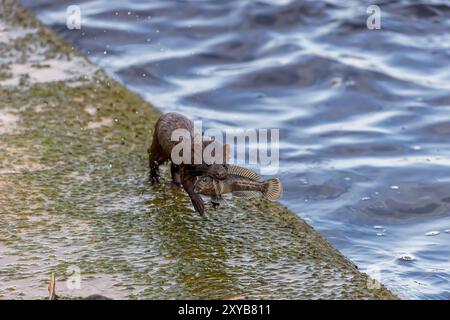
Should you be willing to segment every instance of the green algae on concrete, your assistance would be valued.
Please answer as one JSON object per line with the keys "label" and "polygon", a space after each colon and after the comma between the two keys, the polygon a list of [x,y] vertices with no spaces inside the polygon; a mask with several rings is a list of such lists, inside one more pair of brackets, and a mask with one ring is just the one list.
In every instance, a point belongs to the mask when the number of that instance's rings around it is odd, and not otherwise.
{"label": "green algae on concrete", "polygon": [[[163,299],[213,299],[217,298],[290,299],[389,299],[397,298],[381,285],[371,280],[325,241],[322,236],[283,206],[262,201],[232,201],[228,206],[214,210],[209,206],[206,217],[201,217],[194,211],[186,194],[182,190],[170,188],[169,178],[153,188],[147,181],[147,148],[150,142],[153,126],[159,113],[142,99],[108,77],[39,23],[25,10],[11,1],[5,1],[0,19],[0,63],[54,72],[55,60],[64,62],[57,82],[20,74],[9,68],[0,74],[0,298],[24,299],[45,297],[50,273],[56,272],[58,294],[75,297],[98,293],[114,298]],[[83,63],[82,73],[69,71],[68,68]],[[13,36],[5,36],[1,28],[12,31]],[[74,277],[80,272],[79,288]],[[20,76],[19,84],[11,79]],[[167,177],[167,168],[163,167],[163,174]]]}

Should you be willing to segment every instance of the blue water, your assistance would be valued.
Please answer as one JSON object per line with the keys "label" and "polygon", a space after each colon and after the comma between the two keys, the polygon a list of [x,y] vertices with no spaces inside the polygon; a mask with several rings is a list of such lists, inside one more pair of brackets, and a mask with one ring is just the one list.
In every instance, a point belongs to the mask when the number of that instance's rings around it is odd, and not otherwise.
{"label": "blue water", "polygon": [[[196,119],[203,119],[207,127],[281,128],[281,166],[279,174],[286,190],[281,201],[324,234],[331,243],[357,264],[360,269],[379,279],[402,298],[419,299],[450,299],[450,5],[448,1],[301,1],[297,0],[259,1],[240,0],[214,1],[137,0],[127,1],[109,0],[83,1],[22,0],[21,2],[36,12],[40,19],[58,32],[114,77],[164,111],[178,111]],[[72,4],[81,5],[82,30],[67,30],[65,21],[66,7]],[[381,30],[370,30],[366,28],[367,6],[376,3],[381,9]]]}

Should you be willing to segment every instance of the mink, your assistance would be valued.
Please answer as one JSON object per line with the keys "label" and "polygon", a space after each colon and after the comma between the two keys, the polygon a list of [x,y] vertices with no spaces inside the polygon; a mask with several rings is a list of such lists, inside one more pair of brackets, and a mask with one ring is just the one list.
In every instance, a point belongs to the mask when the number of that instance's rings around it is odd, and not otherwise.
{"label": "mink", "polygon": [[[172,183],[176,186],[183,187],[189,196],[195,209],[200,215],[204,214],[205,207],[202,199],[200,195],[194,192],[194,185],[198,176],[210,176],[218,180],[224,180],[227,176],[227,169],[226,158],[229,152],[229,145],[222,145],[224,158],[220,163],[207,164],[202,158],[202,164],[194,164],[193,158],[195,146],[194,145],[194,123],[186,117],[178,113],[172,112],[161,115],[156,124],[151,145],[148,150],[149,156],[149,165],[150,171],[149,178],[152,185],[159,182],[160,178],[159,170],[159,166],[167,161],[171,161],[170,169],[171,171]],[[190,132],[192,157],[190,163],[174,164],[171,160],[172,149],[180,142],[172,140],[172,133],[177,129],[184,129]],[[202,139],[201,144],[201,150],[214,140]]]}

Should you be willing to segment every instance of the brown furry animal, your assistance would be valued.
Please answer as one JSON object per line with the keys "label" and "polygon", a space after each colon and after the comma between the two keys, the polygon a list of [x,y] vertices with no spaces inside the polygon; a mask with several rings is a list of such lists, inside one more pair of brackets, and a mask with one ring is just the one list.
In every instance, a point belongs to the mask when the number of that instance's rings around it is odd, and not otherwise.
{"label": "brown furry animal", "polygon": [[223,180],[227,175],[227,167],[226,162],[229,152],[229,145],[222,145],[224,158],[221,164],[206,164],[203,158],[201,164],[194,164],[194,155],[196,151],[202,150],[214,141],[202,139],[201,146],[194,144],[194,123],[189,119],[178,113],[167,113],[162,115],[156,123],[151,146],[148,150],[149,156],[150,181],[153,185],[160,181],[159,166],[163,163],[171,159],[172,150],[180,141],[172,141],[172,133],[178,129],[185,129],[190,135],[192,141],[191,148],[191,159],[190,163],[182,163],[177,165],[172,162],[171,167],[172,183],[177,186],[182,186],[189,196],[196,211],[203,215],[205,210],[202,198],[194,192],[194,186],[197,176],[208,175],[219,180]]}

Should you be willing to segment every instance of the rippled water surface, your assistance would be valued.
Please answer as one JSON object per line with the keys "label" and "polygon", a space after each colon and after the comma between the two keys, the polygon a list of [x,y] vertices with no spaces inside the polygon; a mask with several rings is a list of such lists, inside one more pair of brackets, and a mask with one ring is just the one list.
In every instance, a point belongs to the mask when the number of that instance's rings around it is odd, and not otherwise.
{"label": "rippled water surface", "polygon": [[146,98],[162,111],[179,111],[192,117],[204,119],[208,127],[281,128],[281,169],[279,173],[285,187],[283,202],[313,225],[364,271],[379,279],[403,298],[450,299],[450,149],[450,4],[446,1],[375,1],[381,8],[382,30],[367,30],[366,23],[368,1],[247,1],[240,0],[218,1],[110,1],[77,1],[81,8],[82,30],[68,30],[65,25],[66,8],[73,1],[21,0],[25,5],[34,10],[42,21],[51,26],[117,79]]}

